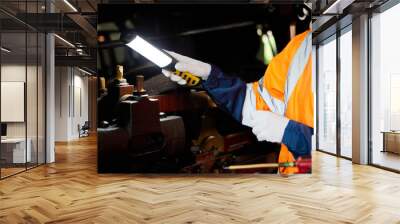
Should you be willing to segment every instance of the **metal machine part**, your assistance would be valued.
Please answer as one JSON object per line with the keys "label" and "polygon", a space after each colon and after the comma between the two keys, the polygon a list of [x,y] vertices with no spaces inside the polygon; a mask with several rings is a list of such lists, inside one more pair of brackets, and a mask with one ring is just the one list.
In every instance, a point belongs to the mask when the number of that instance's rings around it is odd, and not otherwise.
{"label": "metal machine part", "polygon": [[267,162],[265,147],[258,146],[249,130],[235,125],[235,121],[218,108],[208,95],[203,91],[190,91],[186,89],[180,89],[173,92],[159,95],[147,95],[144,86],[144,76],[137,76],[135,85],[110,85],[108,98],[112,103],[104,104],[102,110],[115,110],[109,124],[98,130],[99,141],[98,154],[98,170],[103,173],[112,172],[157,173],[208,173],[229,172],[224,167],[236,164],[257,163]]}
{"label": "metal machine part", "polygon": [[178,155],[184,153],[185,147],[185,130],[184,123],[182,117],[178,116],[167,116],[163,118],[160,118],[161,129],[162,135],[163,133],[165,143],[164,152],[169,156],[173,156]]}
{"label": "metal machine part", "polygon": [[134,90],[133,95],[137,95],[141,96],[146,95],[146,90],[144,88],[144,77],[143,75],[140,75],[136,76],[136,88]]}

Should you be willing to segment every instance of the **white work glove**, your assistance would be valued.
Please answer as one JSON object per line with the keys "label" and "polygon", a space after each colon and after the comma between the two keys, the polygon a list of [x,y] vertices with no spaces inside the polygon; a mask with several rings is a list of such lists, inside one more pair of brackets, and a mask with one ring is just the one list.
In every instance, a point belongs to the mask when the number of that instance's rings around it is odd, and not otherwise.
{"label": "white work glove", "polygon": [[[175,66],[175,69],[180,71],[183,72],[187,72],[191,73],[196,76],[202,78],[200,79],[206,80],[210,74],[211,70],[211,65],[182,55],[176,53],[171,51],[168,51],[164,50],[168,53],[178,61]],[[173,72],[166,70],[162,69],[162,73],[167,77],[169,77],[172,81],[176,82],[181,85],[185,85],[186,84],[186,80],[185,80],[179,76],[175,75]]]}
{"label": "white work glove", "polygon": [[269,111],[255,110],[251,112],[251,116],[250,120],[245,124],[252,128],[252,132],[257,136],[258,141],[265,141],[277,143],[282,143],[283,136],[287,125],[289,121],[289,119],[283,116],[274,113]]}

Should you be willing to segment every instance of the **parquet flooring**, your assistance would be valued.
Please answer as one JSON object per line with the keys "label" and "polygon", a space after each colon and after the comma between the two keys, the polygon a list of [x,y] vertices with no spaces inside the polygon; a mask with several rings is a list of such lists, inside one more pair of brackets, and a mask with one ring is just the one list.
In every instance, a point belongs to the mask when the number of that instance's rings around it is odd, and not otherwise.
{"label": "parquet flooring", "polygon": [[2,177],[6,177],[17,173],[21,172],[25,170],[25,167],[21,168],[23,167],[19,168],[20,167],[16,168],[13,167],[11,168],[6,167],[8,168],[1,168],[1,173]]}
{"label": "parquet flooring", "polygon": [[0,223],[174,223],[338,223],[400,223],[400,175],[368,166],[352,165],[351,162],[318,152],[314,153],[313,174],[292,176],[287,178],[276,175],[258,175],[192,176],[111,174],[99,175],[96,171],[96,139],[91,137],[67,144],[57,144],[56,153],[56,163],[40,167],[7,179],[0,181]]}

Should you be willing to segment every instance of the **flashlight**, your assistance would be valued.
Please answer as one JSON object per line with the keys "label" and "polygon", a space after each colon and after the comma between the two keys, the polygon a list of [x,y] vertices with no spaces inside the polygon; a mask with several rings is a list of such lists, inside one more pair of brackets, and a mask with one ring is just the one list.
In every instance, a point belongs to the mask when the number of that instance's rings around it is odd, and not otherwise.
{"label": "flashlight", "polygon": [[166,52],[159,49],[155,47],[148,42],[139,36],[137,34],[136,37],[130,42],[126,44],[126,45],[134,50],[144,57],[151,61],[159,67],[163,69],[169,70],[174,72],[174,74],[179,76],[185,80],[188,86],[195,86],[200,83],[200,78],[188,72],[179,71],[175,69],[175,65],[178,61]]}

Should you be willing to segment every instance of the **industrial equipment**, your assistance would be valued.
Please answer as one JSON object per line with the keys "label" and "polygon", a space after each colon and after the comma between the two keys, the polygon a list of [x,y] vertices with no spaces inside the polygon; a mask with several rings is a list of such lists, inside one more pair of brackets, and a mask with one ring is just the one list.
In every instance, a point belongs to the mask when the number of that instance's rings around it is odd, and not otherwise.
{"label": "industrial equipment", "polygon": [[[256,141],[250,129],[240,125],[218,108],[205,91],[184,89],[157,95],[151,95],[147,93],[143,76],[137,76],[135,85],[128,84],[122,74],[118,74],[116,79],[111,81],[107,89],[107,94],[99,98],[99,111],[111,111],[113,119],[103,123],[98,130],[98,171],[102,173],[115,172],[158,173],[209,173],[232,172],[248,172],[248,170],[236,171],[230,171],[223,168],[227,166],[239,163],[262,163],[272,158],[271,162],[276,159],[277,154],[276,145],[267,143],[260,143]],[[261,172],[276,172],[276,168],[271,170],[261,170]],[[119,67],[117,74],[124,70]]]}

